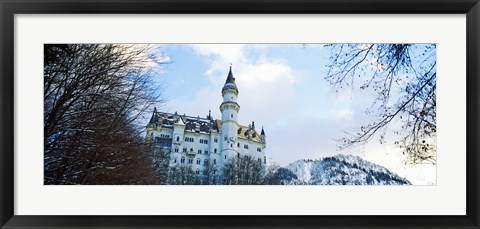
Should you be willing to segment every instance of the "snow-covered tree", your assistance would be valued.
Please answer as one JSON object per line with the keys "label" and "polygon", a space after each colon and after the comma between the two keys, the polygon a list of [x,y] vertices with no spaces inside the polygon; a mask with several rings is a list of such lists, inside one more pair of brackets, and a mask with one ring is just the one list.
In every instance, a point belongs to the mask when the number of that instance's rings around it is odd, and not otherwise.
{"label": "snow-covered tree", "polygon": [[152,87],[152,78],[155,74],[154,70],[159,64],[151,53],[151,47],[140,45],[101,44],[45,44],[44,49],[44,184],[148,184],[157,182],[155,172],[147,155],[148,149],[143,140],[140,126],[136,122],[152,104],[159,103],[159,89]]}

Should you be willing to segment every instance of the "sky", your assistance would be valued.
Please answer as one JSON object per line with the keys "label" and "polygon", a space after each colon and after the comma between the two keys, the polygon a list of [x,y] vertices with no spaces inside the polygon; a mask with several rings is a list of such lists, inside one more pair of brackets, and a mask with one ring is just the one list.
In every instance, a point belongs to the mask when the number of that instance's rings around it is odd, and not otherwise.
{"label": "sky", "polygon": [[408,179],[414,184],[435,184],[436,167],[429,165],[404,165],[405,158],[391,140],[382,145],[375,139],[363,146],[345,150],[338,150],[339,139],[345,136],[345,131],[351,131],[371,121],[372,117],[365,114],[365,109],[369,107],[374,99],[373,94],[360,90],[342,90],[337,92],[325,79],[330,49],[320,44],[159,44],[156,50],[166,64],[162,65],[155,82],[162,85],[162,97],[166,102],[156,105],[159,111],[206,117],[210,109],[214,119],[222,119],[219,107],[222,101],[221,92],[231,65],[239,92],[238,101],[240,108],[238,118],[240,124],[247,125],[254,121],[258,131],[264,126],[267,143],[266,156],[283,166],[300,159],[317,159],[338,154],[349,154],[356,155],[386,168]]}

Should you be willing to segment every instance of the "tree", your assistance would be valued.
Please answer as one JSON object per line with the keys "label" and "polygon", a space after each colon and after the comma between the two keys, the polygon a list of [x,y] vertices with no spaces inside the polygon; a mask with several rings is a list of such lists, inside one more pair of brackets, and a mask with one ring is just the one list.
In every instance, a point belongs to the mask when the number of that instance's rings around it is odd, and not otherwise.
{"label": "tree", "polygon": [[223,172],[223,184],[234,185],[258,185],[264,183],[265,171],[264,167],[261,161],[255,159],[249,156],[245,155],[244,157],[238,157],[230,160],[224,165]]}
{"label": "tree", "polygon": [[199,178],[194,173],[193,169],[188,165],[182,164],[178,164],[177,166],[170,168],[169,173],[168,180],[168,184],[171,185],[192,185],[198,183],[199,183]]}
{"label": "tree", "polygon": [[218,166],[213,163],[211,163],[209,162],[206,168],[203,172],[202,177],[202,184],[209,185],[214,185],[219,184],[220,180],[219,175],[219,170]]}
{"label": "tree", "polygon": [[374,121],[361,126],[358,130],[347,132],[347,136],[341,139],[340,148],[355,146],[364,144],[375,136],[379,137],[380,143],[385,143],[386,131],[393,122],[400,121],[401,127],[393,131],[399,138],[393,143],[399,146],[407,157],[407,162],[414,164],[423,163],[436,164],[436,44],[334,44],[328,46],[332,52],[328,66],[329,70],[326,79],[337,91],[345,88],[358,89],[374,93],[375,97],[370,108],[366,108],[366,113],[375,117]]}
{"label": "tree", "polygon": [[150,159],[147,155],[148,147],[141,136],[143,129],[138,122],[149,106],[161,102],[158,88],[152,86],[152,78],[155,74],[154,69],[160,63],[152,53],[152,47],[143,45],[97,44],[73,44],[63,45],[49,44],[44,47],[44,184],[149,184],[158,182]]}
{"label": "tree", "polygon": [[152,161],[159,184],[163,185],[168,184],[169,174],[170,173],[169,169],[169,165],[171,157],[171,148],[155,147],[154,143],[150,143],[148,148],[147,150],[148,154],[147,154]]}
{"label": "tree", "polygon": [[283,168],[281,168],[281,167],[270,173],[268,173],[266,179],[265,178],[265,183],[269,185],[292,185],[292,184],[296,185],[301,184],[298,180],[297,176],[291,171],[289,169]]}

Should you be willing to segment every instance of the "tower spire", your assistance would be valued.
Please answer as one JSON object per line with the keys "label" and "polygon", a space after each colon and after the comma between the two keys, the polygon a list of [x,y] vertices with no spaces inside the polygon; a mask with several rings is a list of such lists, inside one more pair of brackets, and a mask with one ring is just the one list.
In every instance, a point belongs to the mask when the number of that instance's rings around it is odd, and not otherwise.
{"label": "tower spire", "polygon": [[230,64],[230,67],[226,82],[227,85],[227,83],[231,83],[235,84],[235,77],[234,79],[232,71],[232,67]]}
{"label": "tower spire", "polygon": [[158,112],[155,106],[154,108],[151,119],[150,118],[149,124],[153,124],[157,122],[158,118],[157,113]]}
{"label": "tower spire", "polygon": [[237,95],[238,93],[238,89],[235,82],[235,79],[232,72],[232,67],[231,65],[229,71],[225,84],[222,89],[222,95],[228,90],[233,90]]}

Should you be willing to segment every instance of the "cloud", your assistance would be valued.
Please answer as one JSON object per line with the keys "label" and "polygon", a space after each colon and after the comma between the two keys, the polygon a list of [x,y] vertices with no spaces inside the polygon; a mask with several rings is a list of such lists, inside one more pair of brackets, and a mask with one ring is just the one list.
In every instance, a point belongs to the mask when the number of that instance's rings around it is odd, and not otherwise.
{"label": "cloud", "polygon": [[191,46],[196,54],[203,56],[208,59],[209,62],[211,62],[210,68],[204,73],[207,75],[211,75],[215,73],[213,72],[223,71],[232,63],[236,64],[239,63],[245,63],[249,61],[244,54],[244,44],[196,44]]}
{"label": "cloud", "polygon": [[354,116],[354,112],[352,109],[348,108],[342,108],[344,109],[333,110],[330,112],[332,119],[343,120],[352,120]]}
{"label": "cloud", "polygon": [[[260,45],[251,46],[240,44],[209,44],[207,45],[192,45],[192,50],[209,64],[209,68],[203,74],[209,79],[210,85],[199,90],[194,101],[189,102],[190,105],[202,109],[213,108],[211,112],[218,112],[217,115],[219,115],[218,107],[221,102],[221,89],[225,81],[230,63],[232,63],[233,71],[239,91],[239,95],[238,102],[241,107],[239,118],[241,123],[245,124],[255,120],[259,127],[268,120],[280,118],[287,110],[294,109],[295,105],[293,98],[293,93],[294,73],[290,66],[284,61],[280,59],[254,58],[248,58],[248,55],[254,52],[255,56],[262,56],[262,52],[266,52],[267,47]],[[177,102],[184,104],[184,101]]]}

